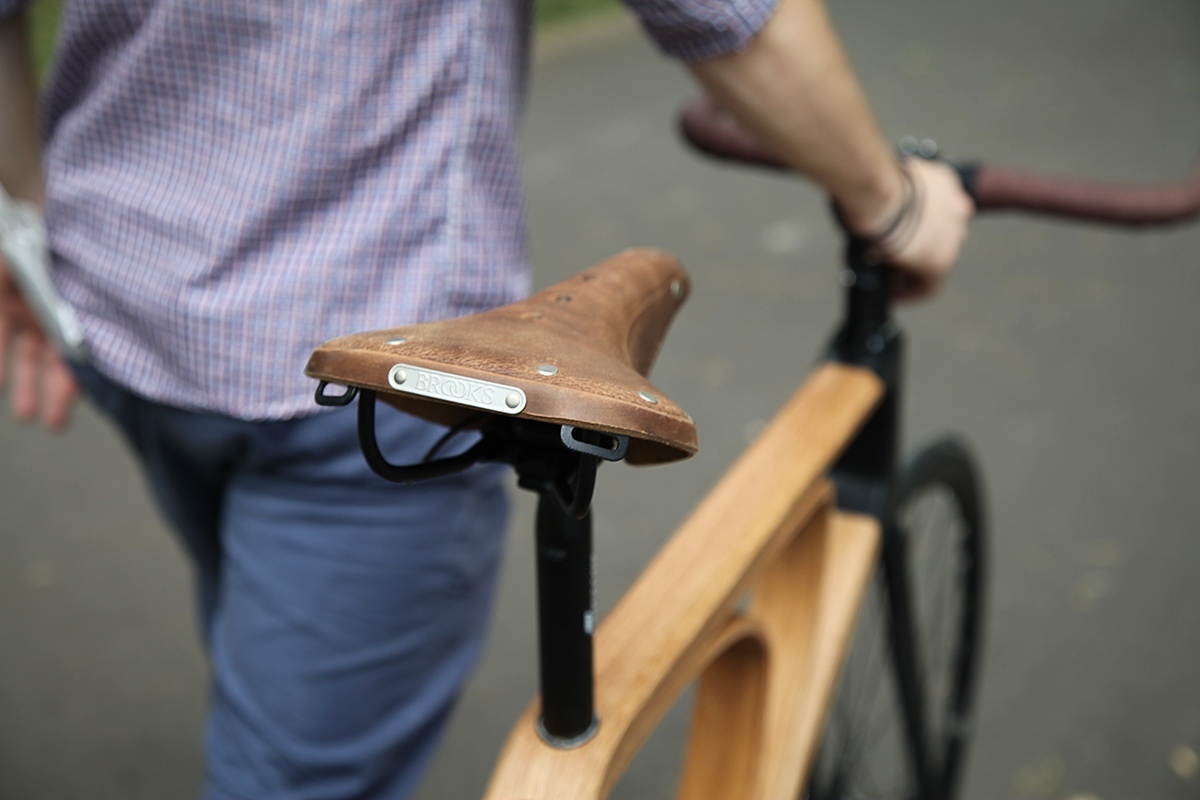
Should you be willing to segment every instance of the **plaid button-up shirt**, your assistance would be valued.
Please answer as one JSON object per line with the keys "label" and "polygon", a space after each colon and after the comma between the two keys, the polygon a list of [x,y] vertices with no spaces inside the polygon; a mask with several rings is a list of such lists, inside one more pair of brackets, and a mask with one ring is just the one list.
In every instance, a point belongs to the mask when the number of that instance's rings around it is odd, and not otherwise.
{"label": "plaid button-up shirt", "polygon": [[[96,368],[153,401],[251,419],[279,419],[313,412],[312,384],[302,373],[310,350],[328,337],[468,313],[516,299],[528,291],[517,130],[528,53],[529,9],[526,0],[438,0],[254,2],[235,0],[73,0],[64,5],[57,55],[45,99],[47,212],[56,284],[79,315]],[[703,59],[739,49],[765,24],[775,0],[628,0],[663,51],[682,59]],[[0,0],[0,18],[17,12],[28,0]]]}

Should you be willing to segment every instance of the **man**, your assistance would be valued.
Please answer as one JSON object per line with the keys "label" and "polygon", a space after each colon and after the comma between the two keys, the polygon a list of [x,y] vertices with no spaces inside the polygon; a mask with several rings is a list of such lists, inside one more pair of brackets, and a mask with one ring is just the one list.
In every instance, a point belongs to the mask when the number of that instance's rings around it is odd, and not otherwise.
{"label": "man", "polygon": [[[404,797],[412,792],[483,639],[506,509],[501,473],[486,468],[412,488],[388,485],[371,474],[358,453],[352,411],[318,414],[302,366],[315,344],[344,333],[469,313],[516,299],[528,291],[516,137],[528,46],[529,7],[515,0],[270,5],[222,0],[77,0],[64,8],[58,57],[46,95],[43,153],[21,9],[28,0],[0,0],[0,185],[46,210],[56,285],[82,321],[90,363],[67,366],[52,349],[0,263],[0,378],[10,382],[12,413],[59,429],[66,421],[80,383],[138,450],[156,498],[195,562],[202,629],[214,676],[206,741],[206,798]],[[971,207],[947,169],[925,163],[900,166],[881,137],[817,0],[631,0],[649,34],[665,52],[684,61],[712,95],[794,167],[829,190],[849,227],[872,238],[904,273],[913,297],[934,291],[955,259]],[[418,461],[439,434],[433,427],[399,415],[380,420],[379,438],[393,461]]]}

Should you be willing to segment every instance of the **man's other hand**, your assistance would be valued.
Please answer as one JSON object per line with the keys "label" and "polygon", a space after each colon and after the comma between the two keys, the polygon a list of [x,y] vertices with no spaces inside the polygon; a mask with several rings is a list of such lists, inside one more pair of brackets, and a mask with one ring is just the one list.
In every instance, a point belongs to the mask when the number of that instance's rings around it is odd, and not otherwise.
{"label": "man's other hand", "polygon": [[73,373],[43,332],[32,311],[21,295],[4,258],[0,254],[0,390],[10,385],[10,406],[13,416],[24,423],[38,418],[49,431],[63,430],[68,421],[79,392]]}

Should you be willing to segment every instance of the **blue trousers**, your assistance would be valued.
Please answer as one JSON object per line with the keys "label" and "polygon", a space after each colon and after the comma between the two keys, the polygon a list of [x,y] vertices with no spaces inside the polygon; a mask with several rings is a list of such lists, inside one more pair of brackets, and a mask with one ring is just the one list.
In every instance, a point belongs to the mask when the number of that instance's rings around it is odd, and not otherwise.
{"label": "blue trousers", "polygon": [[[204,800],[300,800],[408,797],[415,789],[459,691],[482,650],[508,510],[502,469],[489,467],[412,486],[390,484],[371,473],[358,449],[353,407],[294,421],[249,422],[158,405],[125,391],[87,366],[78,375],[90,397],[115,420],[139,455],[158,505],[177,531],[196,568],[202,634],[211,664],[212,686],[205,738],[207,773]],[[393,462],[419,462],[443,430],[380,406],[377,424],[380,446]]]}

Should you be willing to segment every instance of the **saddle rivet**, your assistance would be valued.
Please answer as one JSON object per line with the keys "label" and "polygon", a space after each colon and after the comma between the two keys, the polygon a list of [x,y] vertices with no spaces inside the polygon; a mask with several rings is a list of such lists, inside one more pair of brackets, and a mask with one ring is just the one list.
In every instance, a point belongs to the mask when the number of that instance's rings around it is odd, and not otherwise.
{"label": "saddle rivet", "polygon": [[392,373],[391,378],[394,383],[398,385],[403,384],[407,381],[407,372],[402,369],[397,369]]}
{"label": "saddle rivet", "polygon": [[389,345],[401,345],[406,343],[408,339],[401,337],[389,339],[384,342]]}
{"label": "saddle rivet", "polygon": [[541,364],[536,367],[536,371],[540,374],[546,376],[552,376],[558,373],[558,368],[550,364]]}
{"label": "saddle rivet", "polygon": [[509,393],[505,399],[505,403],[508,408],[514,409],[520,406],[522,398],[517,393]]}
{"label": "saddle rivet", "polygon": [[650,404],[655,405],[658,403],[658,399],[652,394],[643,390],[638,392],[638,395],[641,399]]}
{"label": "saddle rivet", "polygon": [[674,297],[678,299],[682,297],[683,293],[683,285],[681,281],[677,280],[672,282],[671,287],[671,292]]}

